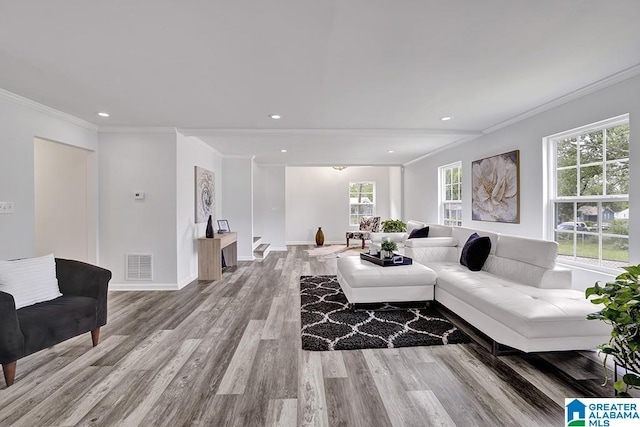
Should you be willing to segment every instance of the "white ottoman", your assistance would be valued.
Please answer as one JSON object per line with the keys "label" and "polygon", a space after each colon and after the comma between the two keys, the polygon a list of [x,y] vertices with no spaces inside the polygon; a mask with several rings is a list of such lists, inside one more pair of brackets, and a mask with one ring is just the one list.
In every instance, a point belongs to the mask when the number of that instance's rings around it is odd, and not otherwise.
{"label": "white ottoman", "polygon": [[434,287],[437,277],[436,273],[431,269],[415,262],[411,265],[382,267],[361,259],[357,256],[348,256],[337,259],[337,279],[349,302],[353,304],[360,303],[393,302],[420,301],[432,301],[434,297]]}

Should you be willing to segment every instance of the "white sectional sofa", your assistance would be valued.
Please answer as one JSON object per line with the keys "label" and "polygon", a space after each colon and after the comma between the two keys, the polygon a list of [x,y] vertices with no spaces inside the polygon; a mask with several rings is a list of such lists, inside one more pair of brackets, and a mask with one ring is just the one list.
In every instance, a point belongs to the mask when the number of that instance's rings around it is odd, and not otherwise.
{"label": "white sectional sofa", "polygon": [[[586,320],[587,314],[597,311],[598,307],[586,300],[583,292],[571,289],[571,270],[556,267],[557,246],[556,242],[521,237],[459,227],[450,227],[430,224],[429,238],[411,239],[405,241],[405,254],[436,272],[435,300],[494,340],[494,351],[499,351],[499,345],[504,345],[527,352],[593,349],[610,339],[610,327],[602,322]],[[469,236],[474,232],[490,238],[492,244],[490,253],[481,271],[474,272],[459,263],[461,251]]]}
{"label": "white sectional sofa", "polygon": [[387,239],[391,241],[396,242],[398,246],[398,252],[403,254],[404,247],[410,233],[415,229],[423,228],[427,226],[426,223],[413,220],[409,220],[407,223],[407,232],[395,232],[391,233],[387,232],[375,232],[370,234],[371,244],[371,248],[374,248],[380,250],[382,240]]}

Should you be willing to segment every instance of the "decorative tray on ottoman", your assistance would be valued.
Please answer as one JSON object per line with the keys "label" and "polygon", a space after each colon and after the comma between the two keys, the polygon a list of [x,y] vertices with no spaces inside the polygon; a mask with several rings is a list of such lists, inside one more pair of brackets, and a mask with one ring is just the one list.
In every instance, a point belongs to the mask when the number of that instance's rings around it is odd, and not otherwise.
{"label": "decorative tray on ottoman", "polygon": [[392,258],[381,258],[378,256],[372,255],[365,253],[360,253],[360,259],[368,261],[383,267],[397,266],[408,265],[412,265],[412,258],[400,255],[396,255]]}

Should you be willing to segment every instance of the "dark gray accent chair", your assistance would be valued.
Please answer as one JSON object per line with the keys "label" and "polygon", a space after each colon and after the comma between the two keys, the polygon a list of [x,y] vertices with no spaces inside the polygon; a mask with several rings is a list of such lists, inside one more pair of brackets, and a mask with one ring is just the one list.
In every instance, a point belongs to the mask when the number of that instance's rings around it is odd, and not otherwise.
{"label": "dark gray accent chair", "polygon": [[0,291],[0,358],[7,387],[13,384],[18,360],[24,357],[84,333],[91,332],[92,342],[94,347],[98,344],[100,327],[105,325],[107,320],[107,299],[108,283],[112,276],[110,271],[84,262],[56,258],[56,275],[60,291],[63,295],[55,299],[39,303],[16,310],[13,295]]}

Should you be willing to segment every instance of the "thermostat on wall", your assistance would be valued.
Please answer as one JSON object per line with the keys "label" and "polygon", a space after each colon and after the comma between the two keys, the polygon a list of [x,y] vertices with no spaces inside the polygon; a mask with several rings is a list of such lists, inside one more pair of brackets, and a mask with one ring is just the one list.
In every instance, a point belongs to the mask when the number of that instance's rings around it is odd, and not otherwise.
{"label": "thermostat on wall", "polygon": [[134,195],[134,199],[139,200],[144,200],[145,198],[145,193],[143,192],[135,192]]}

